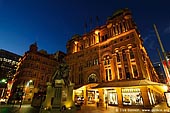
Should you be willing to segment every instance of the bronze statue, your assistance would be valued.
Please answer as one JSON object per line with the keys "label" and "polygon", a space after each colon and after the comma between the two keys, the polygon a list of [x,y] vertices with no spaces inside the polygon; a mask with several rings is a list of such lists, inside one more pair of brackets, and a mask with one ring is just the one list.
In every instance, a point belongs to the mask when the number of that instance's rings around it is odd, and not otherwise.
{"label": "bronze statue", "polygon": [[65,83],[66,87],[67,86],[70,84],[69,75],[69,66],[66,64],[59,64],[59,65],[54,74],[52,78],[52,82],[55,83],[55,80],[58,79],[63,79]]}

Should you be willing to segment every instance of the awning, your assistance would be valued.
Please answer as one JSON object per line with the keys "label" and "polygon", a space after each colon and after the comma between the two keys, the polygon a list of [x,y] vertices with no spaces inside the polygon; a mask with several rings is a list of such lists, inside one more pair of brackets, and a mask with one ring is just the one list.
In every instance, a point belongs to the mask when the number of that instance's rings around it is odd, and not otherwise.
{"label": "awning", "polygon": [[114,81],[104,82],[99,84],[98,86],[92,88],[100,88],[115,87],[125,87],[140,86],[153,86],[158,88],[160,86],[161,87],[166,86],[168,85],[160,83],[149,81],[151,80],[144,79],[140,80],[128,80]]}
{"label": "awning", "polygon": [[87,87],[85,88],[90,89],[97,86],[99,84],[97,83],[91,83],[87,84],[81,85],[76,85],[74,86],[74,90],[78,90],[84,88],[82,87]]}
{"label": "awning", "polygon": [[74,90],[76,90],[84,86],[85,85],[75,85],[74,88]]}

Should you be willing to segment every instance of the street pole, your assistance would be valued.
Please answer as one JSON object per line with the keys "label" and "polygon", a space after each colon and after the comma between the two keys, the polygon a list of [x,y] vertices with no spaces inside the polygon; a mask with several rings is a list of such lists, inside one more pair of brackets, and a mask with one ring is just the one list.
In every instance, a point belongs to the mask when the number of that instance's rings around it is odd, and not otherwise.
{"label": "street pole", "polygon": [[4,92],[5,88],[3,88],[1,96],[2,98],[4,96]]}
{"label": "street pole", "polygon": [[154,29],[156,33],[157,38],[162,51],[163,56],[165,60],[165,62],[167,66],[168,69],[167,80],[168,83],[166,84],[170,85],[169,81],[170,83],[169,73],[170,75],[170,68],[167,58],[166,53],[163,46],[158,32],[155,24],[153,24],[154,28]]}
{"label": "street pole", "polygon": [[[163,67],[163,70],[166,71],[165,68],[164,64],[163,66],[163,61],[161,55],[161,54],[158,48],[157,49],[157,50],[161,63]],[[166,83],[165,79],[164,82]],[[166,74],[166,73],[165,72],[165,74]],[[163,77],[164,79],[164,76]]]}

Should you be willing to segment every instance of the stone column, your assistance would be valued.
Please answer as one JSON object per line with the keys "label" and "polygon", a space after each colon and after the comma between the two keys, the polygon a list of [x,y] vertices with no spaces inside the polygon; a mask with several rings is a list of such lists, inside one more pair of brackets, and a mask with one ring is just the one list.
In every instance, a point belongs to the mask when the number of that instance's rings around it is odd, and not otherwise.
{"label": "stone column", "polygon": [[118,35],[118,23],[117,25],[116,23],[115,28],[116,33],[114,34]]}
{"label": "stone column", "polygon": [[115,78],[114,80],[118,80],[118,76],[117,65],[117,60],[116,53],[114,53],[113,56],[113,66],[114,70]]}
{"label": "stone column", "polygon": [[114,37],[116,34],[116,28],[114,24],[112,32]]}
{"label": "stone column", "polygon": [[123,107],[122,98],[121,88],[116,88],[116,91],[118,95],[118,105],[119,107]]}
{"label": "stone column", "polygon": [[129,30],[129,25],[128,20],[125,21],[126,29]]}
{"label": "stone column", "polygon": [[104,61],[100,61],[102,62],[101,66],[102,64],[102,68],[99,70],[104,70],[101,72],[102,80],[106,81],[106,71],[104,63]]}
{"label": "stone column", "polygon": [[49,82],[47,82],[47,95],[45,100],[43,104],[43,108],[48,108],[46,109],[50,108],[50,110],[52,106],[51,105],[51,99],[54,95],[53,88],[52,89],[52,84]]}
{"label": "stone column", "polygon": [[121,30],[120,23],[118,23],[118,32],[119,30],[118,34],[121,34]]}
{"label": "stone column", "polygon": [[139,78],[147,78],[144,76],[147,76],[146,70],[145,70],[143,61],[142,60],[142,56],[138,54],[140,53],[138,51],[137,53],[137,48],[133,48],[132,51],[133,51],[136,63],[137,69],[139,76]]}
{"label": "stone column", "polygon": [[143,100],[143,104],[145,108],[151,108],[152,107],[149,100],[148,91],[147,87],[142,87],[140,88]]}
{"label": "stone column", "polygon": [[130,78],[133,78],[132,68],[130,56],[129,50],[126,50],[126,54],[128,65],[129,72],[130,74]]}
{"label": "stone column", "polygon": [[122,75],[122,79],[126,79],[126,77],[125,74],[126,76],[125,72],[124,63],[123,59],[122,52],[119,52],[120,59],[121,63]]}
{"label": "stone column", "polygon": [[104,90],[101,88],[98,89],[99,93],[99,103],[100,105],[98,106],[104,106]]}
{"label": "stone column", "polygon": [[122,31],[125,32],[125,27],[122,21],[121,23],[122,27]]}
{"label": "stone column", "polygon": [[[113,59],[109,59],[111,63],[110,66],[111,64],[111,70],[112,80],[116,79],[115,78],[114,67]],[[109,77],[109,79],[110,79],[110,78]]]}
{"label": "stone column", "polygon": [[84,104],[87,105],[87,99],[88,101],[87,93],[88,95],[87,91],[87,87],[85,86],[83,87],[85,87],[83,91],[84,100]]}

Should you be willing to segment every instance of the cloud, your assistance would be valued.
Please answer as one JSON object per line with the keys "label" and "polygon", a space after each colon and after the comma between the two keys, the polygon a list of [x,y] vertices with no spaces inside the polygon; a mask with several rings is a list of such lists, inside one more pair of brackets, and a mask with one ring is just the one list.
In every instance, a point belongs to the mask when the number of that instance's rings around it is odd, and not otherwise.
{"label": "cloud", "polygon": [[155,40],[157,40],[155,32],[153,29],[149,29],[148,31],[147,29],[147,32],[144,38],[143,37],[145,48],[147,48],[149,50],[155,50],[157,46],[157,41]]}
{"label": "cloud", "polygon": [[170,25],[164,29],[164,33],[168,33],[169,35],[170,31]]}
{"label": "cloud", "polygon": [[144,42],[145,42],[150,38],[147,36],[143,38]]}
{"label": "cloud", "polygon": [[156,49],[156,46],[155,41],[152,40],[149,44],[148,47],[149,49],[154,50]]}
{"label": "cloud", "polygon": [[155,35],[155,34],[154,30],[148,30],[148,31],[147,35],[143,38],[144,42],[151,40]]}

